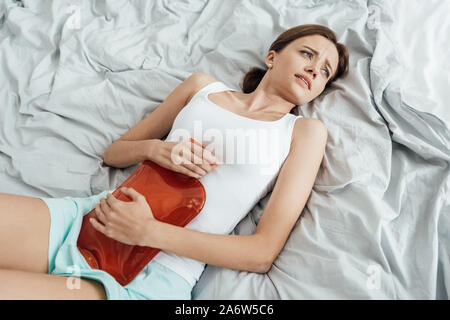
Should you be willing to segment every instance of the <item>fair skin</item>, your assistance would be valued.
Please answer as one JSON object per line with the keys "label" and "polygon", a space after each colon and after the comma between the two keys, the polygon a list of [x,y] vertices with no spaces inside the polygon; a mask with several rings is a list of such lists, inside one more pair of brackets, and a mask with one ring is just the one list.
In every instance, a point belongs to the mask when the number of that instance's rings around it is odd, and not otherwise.
{"label": "fair skin", "polygon": [[[327,138],[327,130],[319,120],[310,118],[299,118],[295,124],[289,153],[280,171],[274,188],[254,234],[244,236],[211,234],[165,224],[154,219],[151,209],[143,197],[133,190],[122,190],[131,198],[132,202],[123,202],[109,195],[96,206],[97,220],[91,221],[98,230],[115,239],[125,243],[151,246],[210,264],[223,267],[254,272],[267,272],[283,247],[309,196],[323,157]],[[83,278],[79,290],[69,290],[66,285],[67,277],[48,275],[48,248],[50,221],[49,210],[42,200],[31,197],[0,193],[0,299],[105,299],[105,292],[101,284]],[[334,73],[337,67],[338,55],[333,44],[321,36],[310,36],[295,40],[279,53],[269,51],[265,61],[269,69],[256,90],[249,94],[234,92],[224,92],[210,95],[210,99],[224,108],[250,118],[271,121],[281,118],[296,105],[300,105],[312,100],[321,93],[327,82],[323,69],[327,59]],[[104,159],[106,164],[122,168],[150,159],[167,164],[160,147],[168,147],[160,139],[168,133],[176,116],[198,90],[217,79],[203,73],[195,73],[178,86],[159,107],[105,150]],[[215,159],[204,151],[202,163],[173,167],[190,175],[204,175],[214,169],[211,165]],[[301,85],[293,75],[300,72],[311,80],[311,91]],[[319,53],[312,55],[303,52],[306,45]]]}

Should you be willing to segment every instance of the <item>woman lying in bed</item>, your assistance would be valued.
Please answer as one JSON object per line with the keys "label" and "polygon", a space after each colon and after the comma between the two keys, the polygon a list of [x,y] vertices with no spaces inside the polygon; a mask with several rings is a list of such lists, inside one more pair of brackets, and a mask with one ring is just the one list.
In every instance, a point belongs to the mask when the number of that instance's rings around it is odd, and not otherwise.
{"label": "woman lying in bed", "polygon": [[[36,198],[0,193],[0,299],[190,299],[192,289],[207,264],[259,273],[267,272],[283,247],[309,196],[323,157],[328,133],[322,122],[317,119],[298,117],[289,112],[296,106],[308,103],[321,94],[326,86],[345,74],[348,69],[348,55],[346,47],[336,41],[335,34],[326,27],[315,25],[302,25],[287,30],[275,40],[265,58],[266,70],[254,68],[244,78],[243,93],[234,91],[213,77],[203,73],[194,73],[176,88],[159,107],[110,146],[104,153],[104,163],[121,169],[149,159],[164,168],[199,179],[206,190],[206,202],[199,215],[184,228],[156,220],[145,198],[133,189],[121,190],[133,201],[125,202],[117,199],[107,190],[97,195],[86,198]],[[91,219],[92,226],[104,235],[123,243],[162,249],[131,282],[123,286],[105,271],[90,268],[77,248],[77,241],[83,216],[95,207],[96,219]],[[229,135],[231,129],[243,133],[239,129],[266,133],[257,144],[251,144],[252,154],[259,158],[251,163],[244,161],[233,162],[228,145],[221,156],[219,139],[211,139]],[[267,192],[274,188],[254,234],[246,236],[229,235],[235,226]],[[184,131],[191,135],[195,134],[195,124],[200,124],[205,133],[199,138],[209,142],[208,148],[190,148],[185,141],[177,141],[177,134]],[[180,146],[184,147],[184,152],[178,152]],[[166,141],[160,140],[168,134]]]}

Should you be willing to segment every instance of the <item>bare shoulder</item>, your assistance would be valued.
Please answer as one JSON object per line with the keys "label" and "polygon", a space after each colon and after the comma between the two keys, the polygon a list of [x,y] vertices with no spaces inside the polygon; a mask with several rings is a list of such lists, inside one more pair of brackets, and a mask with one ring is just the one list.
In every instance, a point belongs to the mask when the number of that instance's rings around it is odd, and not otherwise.
{"label": "bare shoulder", "polygon": [[301,143],[304,138],[310,139],[314,139],[317,143],[321,143],[325,144],[328,136],[328,132],[326,127],[322,121],[318,119],[314,118],[298,118],[295,123],[293,129],[292,136],[291,147],[296,144]]}
{"label": "bare shoulder", "polygon": [[187,104],[195,94],[204,87],[210,84],[211,83],[219,81],[214,77],[205,73],[201,72],[195,72],[187,79],[189,85],[191,89],[191,93],[189,97],[188,96]]}
{"label": "bare shoulder", "polygon": [[208,74],[201,72],[197,72],[191,75],[191,76],[193,79],[193,83],[194,81],[197,85],[202,86],[208,85],[210,83],[218,81],[216,78]]}

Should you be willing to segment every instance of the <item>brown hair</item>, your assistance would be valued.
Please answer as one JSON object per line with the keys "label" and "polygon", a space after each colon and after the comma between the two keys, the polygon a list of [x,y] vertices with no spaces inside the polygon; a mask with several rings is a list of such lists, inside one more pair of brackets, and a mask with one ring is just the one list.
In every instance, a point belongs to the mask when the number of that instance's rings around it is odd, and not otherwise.
{"label": "brown hair", "polygon": [[[310,24],[306,24],[304,25],[300,25],[289,29],[280,34],[276,40],[272,44],[269,49],[274,51],[279,52],[291,42],[299,38],[312,35],[320,35],[330,40],[336,46],[339,56],[337,69],[333,77],[328,80],[327,86],[348,72],[349,64],[349,55],[346,46],[338,42],[336,35],[332,30],[322,25]],[[243,82],[243,93],[252,93],[257,87],[267,71],[257,67],[253,67],[245,76]]]}

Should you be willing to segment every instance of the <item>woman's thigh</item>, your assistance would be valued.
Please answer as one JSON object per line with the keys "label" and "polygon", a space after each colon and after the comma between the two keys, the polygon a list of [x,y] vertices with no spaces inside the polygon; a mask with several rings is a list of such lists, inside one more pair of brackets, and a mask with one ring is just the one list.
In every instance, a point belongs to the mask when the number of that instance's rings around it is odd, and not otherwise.
{"label": "woman's thigh", "polygon": [[0,270],[0,300],[32,299],[35,300],[70,300],[74,299],[91,300],[106,299],[105,291],[102,285],[97,282],[84,279],[50,275],[31,272],[12,270]]}
{"label": "woman's thigh", "polygon": [[10,269],[44,273],[48,273],[48,252],[50,225],[50,213],[48,208],[44,201],[38,198],[2,193],[0,193],[0,269]]}

